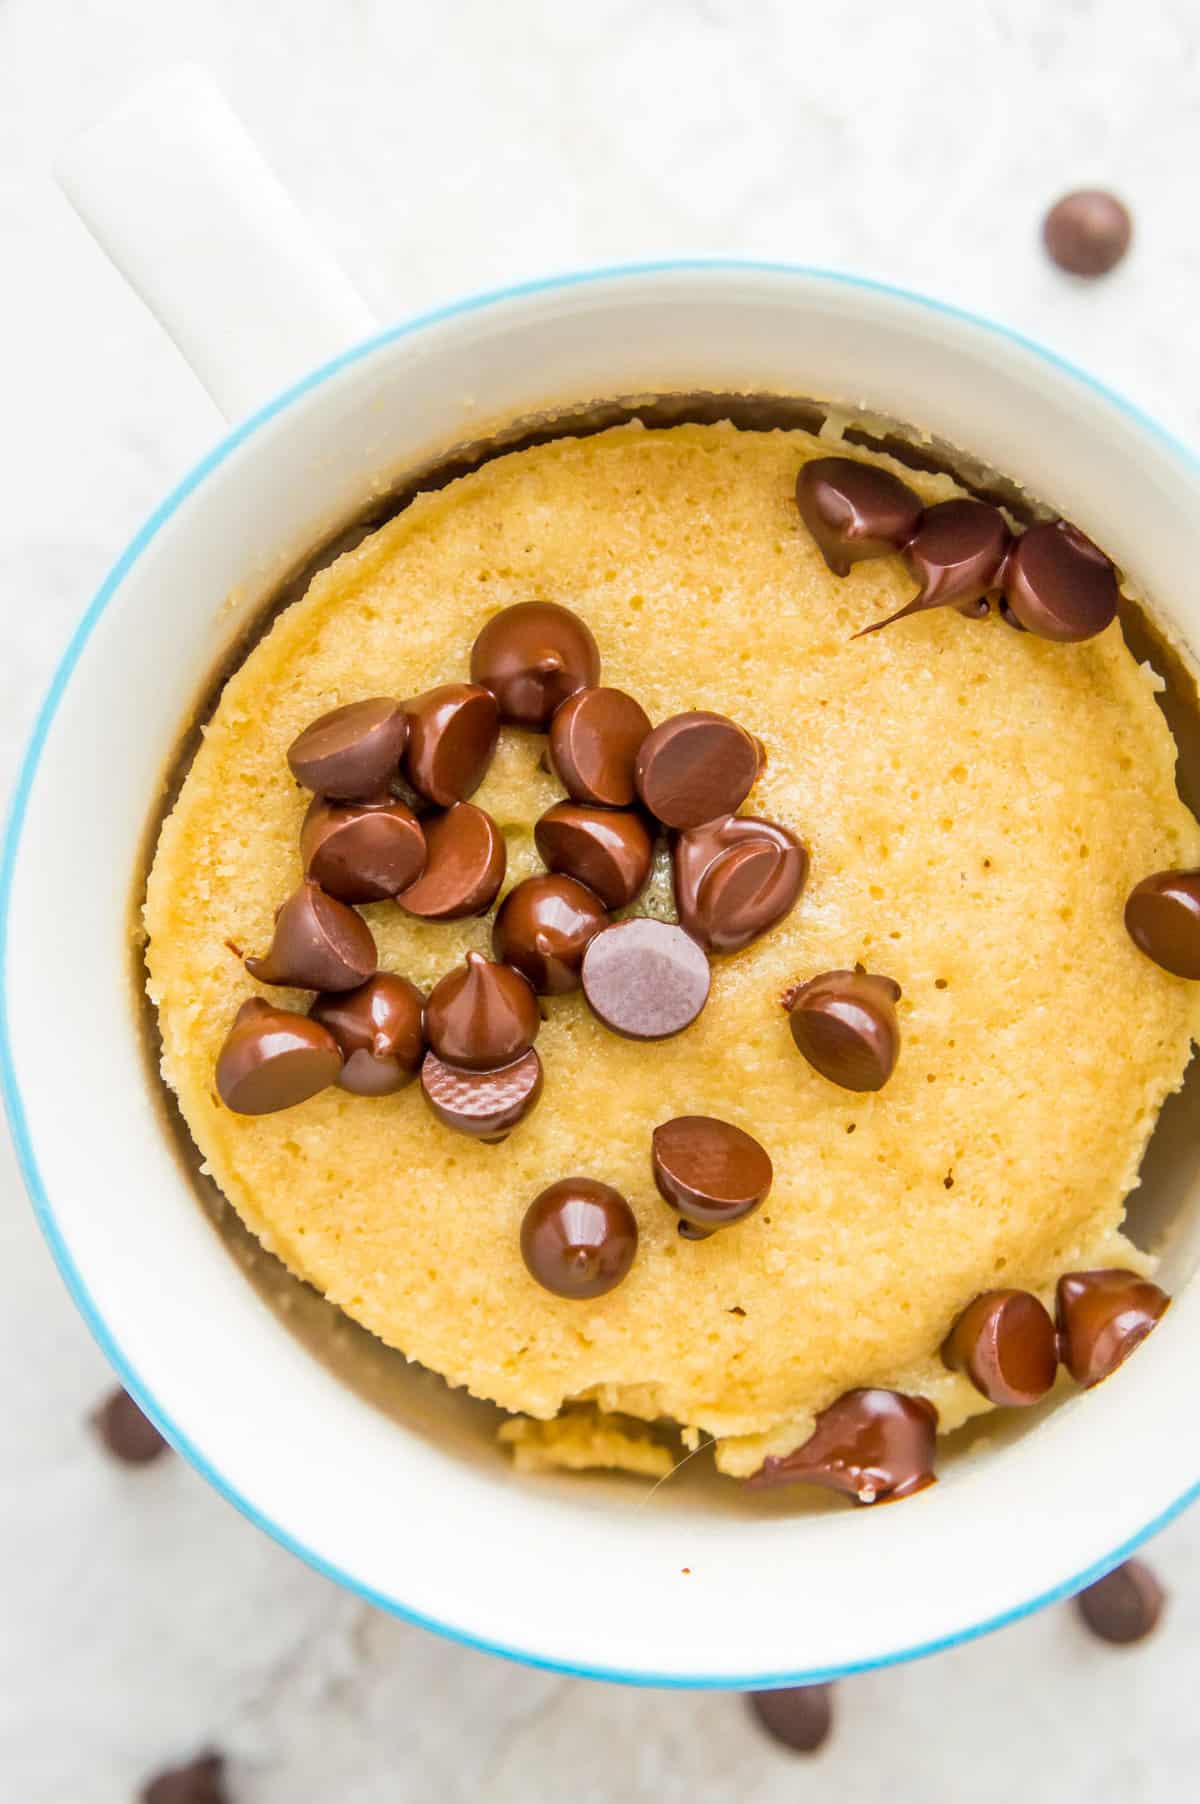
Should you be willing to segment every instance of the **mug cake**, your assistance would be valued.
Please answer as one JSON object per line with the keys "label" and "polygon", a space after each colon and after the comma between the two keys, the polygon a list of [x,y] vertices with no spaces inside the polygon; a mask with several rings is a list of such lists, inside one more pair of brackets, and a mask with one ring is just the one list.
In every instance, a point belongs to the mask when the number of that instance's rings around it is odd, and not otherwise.
{"label": "mug cake", "polygon": [[412,504],[314,578],[228,679],[159,840],[145,898],[148,986],[161,1030],[162,1070],[208,1171],[264,1247],[391,1347],[510,1413],[500,1433],[524,1467],[610,1465],[662,1476],[674,1461],[668,1425],[689,1449],[710,1438],[719,1470],[757,1484],[815,1482],[867,1503],[911,1495],[935,1476],[937,1439],[983,1409],[1021,1407],[1112,1374],[1169,1304],[1121,1223],[1161,1103],[1180,1085],[1200,1023],[1200,828],[1175,791],[1175,745],[1155,697],[1162,683],[1124,644],[1113,565],[1068,522],[1017,519],[938,474],[805,430],[743,430],[721,423],[648,429],[634,424],[512,451]]}

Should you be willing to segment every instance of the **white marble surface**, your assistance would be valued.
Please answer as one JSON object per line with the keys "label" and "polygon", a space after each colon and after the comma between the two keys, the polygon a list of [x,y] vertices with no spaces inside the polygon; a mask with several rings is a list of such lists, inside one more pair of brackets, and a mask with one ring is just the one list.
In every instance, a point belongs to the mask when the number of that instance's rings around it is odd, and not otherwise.
{"label": "white marble surface", "polygon": [[[207,62],[288,185],[382,318],[547,268],[692,250],[737,251],[852,267],[931,289],[1011,321],[1098,369],[1185,434],[1200,439],[1200,241],[1189,187],[1200,145],[1200,18],[1191,0],[892,0],[590,0],[203,0],[0,0],[0,495],[0,753],[5,784],[60,645],[101,573],[153,502],[217,433],[216,415],[174,352],[84,236],[47,174],[56,147],[159,65],[187,56]],[[464,1651],[371,1611],[317,1578],[248,1527],[175,1458],[137,1473],[104,1461],[82,1423],[109,1377],[39,1244],[7,1148],[0,1148],[0,1371],[0,1796],[27,1804],[125,1804],[147,1770],[210,1739],[228,1748],[239,1804],[578,1800],[578,1804],[839,1795],[842,1799],[1167,1801],[1186,1792],[1200,1751],[1192,1666],[1200,1641],[1200,1515],[1170,1529],[1153,1553],[1176,1592],[1164,1632],[1144,1650],[1121,1654],[1088,1643],[1062,1608],[952,1655],[843,1685],[838,1740],[817,1763],[792,1762],[759,1742],[736,1699],[641,1693],[545,1676]],[[1035,235],[1042,206],[1064,186],[1116,184],[1136,209],[1139,243],[1123,270],[1093,289],[1066,282],[1043,263]]]}

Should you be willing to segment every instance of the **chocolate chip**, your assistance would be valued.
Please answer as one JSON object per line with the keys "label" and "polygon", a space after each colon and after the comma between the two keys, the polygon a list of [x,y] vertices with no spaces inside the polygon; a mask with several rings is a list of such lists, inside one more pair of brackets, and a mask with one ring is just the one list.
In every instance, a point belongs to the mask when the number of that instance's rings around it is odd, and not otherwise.
{"label": "chocolate chip", "polygon": [[956,1320],[941,1349],[943,1361],[952,1370],[964,1372],[978,1391],[997,1406],[1022,1406],[1035,1404],[1053,1387],[1058,1367],[1057,1340],[1053,1320],[1038,1298],[1026,1291],[1001,1288],[978,1295]]}
{"label": "chocolate chip", "polygon": [[225,1758],[216,1752],[206,1752],[186,1764],[162,1771],[147,1782],[140,1792],[140,1804],[230,1804],[230,1796],[224,1778]]}
{"label": "chocolate chip", "polygon": [[521,727],[546,730],[556,710],[574,693],[598,683],[601,662],[595,640],[586,624],[567,608],[551,602],[521,602],[494,616],[481,630],[472,649],[470,667],[472,681],[490,690],[496,696],[502,719]]}
{"label": "chocolate chip", "polygon": [[773,1177],[772,1161],[760,1143],[740,1128],[714,1117],[692,1115],[676,1117],[654,1128],[652,1139],[652,1169],[659,1193],[691,1227],[709,1231],[739,1221],[759,1207],[770,1190]]}
{"label": "chocolate chip", "polygon": [[666,826],[683,830],[734,813],[751,789],[759,772],[759,748],[754,737],[724,715],[703,711],[679,714],[653,730],[641,745],[635,764],[635,780],[639,796],[652,814]]}
{"label": "chocolate chip", "polygon": [[318,996],[308,1016],[329,1030],[346,1060],[336,1081],[342,1089],[357,1095],[376,1096],[392,1094],[406,1087],[415,1077],[425,1050],[422,1022],[424,999],[420,990],[407,979],[390,973],[378,973],[354,991]]}
{"label": "chocolate chip", "polygon": [[647,883],[653,863],[654,841],[641,815],[634,811],[589,807],[572,801],[553,805],[536,824],[534,837],[538,852],[551,872],[572,876],[596,894],[607,909],[618,909],[632,903]]}
{"label": "chocolate chip", "polygon": [[476,951],[468,951],[464,964],[445,975],[433,989],[425,1008],[425,1031],[430,1047],[444,1063],[470,1070],[491,1070],[514,1063],[532,1047],[542,1020],[537,1000],[529,981],[509,965],[493,963]]}
{"label": "chocolate chip", "polygon": [[746,1693],[749,1706],[756,1719],[773,1741],[795,1753],[814,1753],[823,1746],[831,1733],[833,1718],[833,1687],[829,1683]]}
{"label": "chocolate chip", "polygon": [[581,690],[558,708],[550,725],[549,749],[550,763],[572,799],[582,803],[627,809],[635,798],[634,769],[637,752],[652,728],[649,718],[635,699],[619,689],[600,687]]}
{"label": "chocolate chip", "polygon": [[796,501],[802,517],[832,571],[844,577],[855,562],[898,552],[913,537],[922,517],[922,501],[903,481],[878,466],[843,457],[814,458],[802,466],[796,481]]}
{"label": "chocolate chip", "polygon": [[491,816],[468,801],[454,804],[445,814],[425,823],[426,865],[422,876],[395,898],[406,912],[425,919],[449,920],[486,913],[494,901],[504,877],[508,852],[503,837]]}
{"label": "chocolate chip", "polygon": [[530,1275],[548,1291],[568,1299],[592,1299],[613,1290],[628,1273],[636,1252],[638,1236],[637,1221],[627,1201],[616,1189],[586,1177],[574,1176],[552,1183],[532,1201],[523,1219],[520,1240],[522,1256]]}
{"label": "chocolate chip", "polygon": [[254,997],[241,1005],[216,1062],[215,1083],[220,1098],[232,1111],[249,1116],[270,1113],[297,1105],[335,1082],[342,1068],[342,1055],[332,1034],[319,1022]]}
{"label": "chocolate chip", "polygon": [[895,613],[863,629],[856,637],[863,637],[914,613],[947,606],[971,609],[996,586],[1012,539],[1003,515],[993,506],[970,499],[954,499],[927,508],[918,529],[903,551],[906,562],[919,587],[917,595]]}
{"label": "chocolate chip", "polygon": [[1127,1269],[1104,1268],[1091,1271],[1066,1274],[1058,1281],[1056,1302],[1060,1357],[1077,1383],[1089,1388],[1110,1376],[1149,1334],[1170,1305],[1170,1297],[1156,1284]]}
{"label": "chocolate chip", "polygon": [[1061,269],[1080,276],[1095,277],[1108,273],[1126,255],[1132,236],[1132,220],[1126,207],[1114,194],[1099,190],[1078,190],[1064,196],[1048,212],[1043,223],[1043,241],[1050,256]]}
{"label": "chocolate chip", "polygon": [[371,930],[354,909],[328,895],[314,882],[306,878],[276,913],[272,943],[266,955],[245,957],[245,967],[259,982],[321,991],[351,989],[364,982],[377,969],[377,953]]}
{"label": "chocolate chip", "polygon": [[494,695],[483,686],[462,683],[441,685],[405,703],[409,724],[408,746],[405,758],[405,774],[413,787],[430,801],[444,808],[470,796],[482,781],[495,750],[499,729],[499,711]]}
{"label": "chocolate chip", "polygon": [[612,1031],[637,1040],[660,1040],[681,1032],[698,1017],[708,998],[712,978],[707,957],[695,941],[679,926],[648,918],[636,918],[606,927],[591,940],[584,954],[581,975],[585,997],[595,1016]]}
{"label": "chocolate chip", "polygon": [[128,1393],[118,1386],[95,1412],[91,1420],[105,1448],[114,1458],[123,1463],[137,1465],[148,1464],[168,1450],[169,1444]]}
{"label": "chocolate chip", "polygon": [[1081,531],[1063,520],[1032,526],[1015,541],[1006,561],[1002,578],[1005,601],[1018,622],[1034,634],[1058,642],[1079,642],[1104,631],[1116,616],[1118,593],[1114,565]]}
{"label": "chocolate chip", "polygon": [[1166,1605],[1166,1593],[1152,1570],[1142,1561],[1131,1558],[1077,1595],[1074,1601],[1083,1622],[1098,1638],[1115,1645],[1128,1645],[1146,1639],[1158,1625]]}
{"label": "chocolate chip", "polygon": [[444,1064],[433,1052],[427,1054],[421,1068],[421,1086],[426,1101],[439,1120],[447,1127],[488,1143],[499,1143],[533,1109],[540,1097],[543,1084],[542,1066],[536,1050],[531,1050],[513,1064],[495,1071],[470,1071]]}
{"label": "chocolate chip", "polygon": [[726,953],[743,947],[782,920],[798,899],[807,875],[808,860],[805,848],[785,827],[755,817],[727,815],[678,835],[673,847],[672,862],[676,903],[681,924],[709,953]]}
{"label": "chocolate chip", "polygon": [[783,999],[795,1045],[820,1074],[842,1087],[856,1092],[879,1091],[893,1072],[899,1051],[900,1035],[895,1004],[902,991],[892,978],[869,974],[860,967],[853,971],[840,970],[824,973],[788,991]]}
{"label": "chocolate chip", "polygon": [[498,959],[519,971],[540,995],[563,994],[579,988],[581,964],[590,939],[607,923],[608,915],[603,903],[593,892],[571,877],[555,875],[527,879],[515,886],[499,908],[493,927],[493,948]]}
{"label": "chocolate chip", "polygon": [[334,803],[317,795],[309,806],[301,831],[300,850],[305,872],[328,894],[347,904],[384,900],[414,881],[424,868],[426,853],[424,833],[415,815],[404,805],[387,797],[370,803]]}
{"label": "chocolate chip", "polygon": [[401,704],[389,698],[375,698],[342,706],[320,717],[297,737],[287,752],[290,768],[299,782],[316,793],[345,801],[373,796],[384,789],[400,761],[408,737],[408,721]]}
{"label": "chocolate chip", "polygon": [[770,1456],[748,1482],[755,1489],[797,1482],[812,1483],[853,1496],[862,1504],[899,1500],[933,1483],[937,1412],[926,1399],[884,1389],[867,1388],[848,1391],[817,1416],[813,1434],[803,1446],[784,1456]]}
{"label": "chocolate chip", "polygon": [[1151,875],[1137,884],[1126,902],[1124,919],[1127,930],[1139,949],[1164,970],[1183,978],[1200,979],[1200,870],[1166,870]]}

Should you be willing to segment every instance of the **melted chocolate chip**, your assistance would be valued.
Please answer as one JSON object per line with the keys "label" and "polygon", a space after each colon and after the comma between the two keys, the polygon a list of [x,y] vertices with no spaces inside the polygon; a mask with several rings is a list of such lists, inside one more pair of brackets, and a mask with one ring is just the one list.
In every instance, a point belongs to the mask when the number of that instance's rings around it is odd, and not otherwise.
{"label": "melted chocolate chip", "polygon": [[606,1027],[626,1037],[641,1040],[659,1040],[681,1032],[698,1017],[708,998],[712,978],[706,954],[681,927],[649,918],[636,918],[604,928],[588,943],[581,969],[583,990],[591,1010]]}
{"label": "melted chocolate chip", "polygon": [[495,750],[499,731],[499,710],[493,693],[480,685],[458,683],[442,685],[405,703],[410,726],[404,773],[417,792],[442,808],[469,797],[482,781]]}
{"label": "melted chocolate chip", "polygon": [[333,803],[317,795],[309,807],[301,830],[300,849],[305,872],[328,894],[347,904],[384,900],[414,881],[424,868],[426,853],[424,833],[416,817],[406,806],[387,797],[370,803]]}
{"label": "melted chocolate chip", "polygon": [[1037,1403],[1054,1385],[1059,1358],[1054,1323],[1041,1302],[1028,1291],[1000,1289],[982,1293],[959,1315],[942,1347],[942,1359],[949,1369],[964,1372],[978,1391],[997,1406],[1027,1406]]}
{"label": "melted chocolate chip", "polygon": [[1150,1333],[1169,1306],[1170,1298],[1159,1286],[1133,1272],[1122,1269],[1105,1268],[1061,1276],[1057,1289],[1057,1317],[1060,1357],[1075,1381],[1089,1388],[1111,1375]]}
{"label": "melted chocolate chip", "polygon": [[804,463],[796,480],[796,501],[802,517],[832,572],[845,577],[854,562],[899,552],[915,534],[921,519],[922,505],[918,496],[900,479],[880,467],[844,457],[826,457]]}
{"label": "melted chocolate chip", "polygon": [[865,628],[856,637],[869,635],[911,614],[945,606],[972,607],[996,587],[1012,539],[1002,513],[993,506],[970,499],[955,499],[927,508],[918,529],[905,548],[904,555],[910,571],[919,586],[917,595],[892,615]]}
{"label": "melted chocolate chip", "polygon": [[124,1388],[116,1387],[92,1416],[93,1424],[106,1450],[121,1463],[139,1465],[150,1463],[169,1450],[169,1444]]}
{"label": "melted chocolate chip", "polygon": [[470,1071],[444,1064],[433,1052],[427,1054],[421,1068],[422,1093],[434,1114],[445,1126],[488,1143],[499,1143],[536,1106],[543,1088],[542,1066],[536,1050],[531,1050],[513,1064],[494,1071]]}
{"label": "melted chocolate chip", "polygon": [[1200,870],[1168,870],[1153,874],[1137,884],[1126,902],[1124,919],[1127,930],[1139,949],[1163,969],[1177,976],[1200,980]]}
{"label": "melted chocolate chip", "polygon": [[743,947],[778,923],[794,906],[806,880],[808,860],[805,848],[785,827],[754,817],[728,815],[680,834],[673,845],[672,860],[675,896],[681,924],[709,953],[726,953]]}
{"label": "melted chocolate chip", "polygon": [[774,1742],[794,1752],[807,1754],[817,1752],[830,1737],[833,1719],[833,1687],[828,1683],[746,1693],[751,1711],[760,1725]]}
{"label": "melted chocolate chip", "polygon": [[534,1199],[523,1218],[520,1241],[522,1256],[530,1275],[547,1290],[566,1299],[596,1298],[614,1289],[628,1273],[636,1252],[638,1233],[636,1218],[624,1197],[611,1186],[577,1175],[551,1184]]}
{"label": "melted chocolate chip", "polygon": [[653,865],[654,842],[642,816],[634,811],[590,807],[570,801],[553,805],[536,824],[534,837],[538,852],[551,871],[573,877],[595,893],[607,909],[618,909],[632,903],[644,887]]}
{"label": "melted chocolate chip", "polygon": [[1105,630],[1117,614],[1118,592],[1113,563],[1084,534],[1067,522],[1061,520],[1032,526],[1014,542],[1006,561],[1002,577],[1005,601],[1018,622],[1035,635],[1059,642],[1080,642]]}
{"label": "melted chocolate chip", "polygon": [[651,813],[667,827],[684,830],[735,812],[754,784],[760,768],[758,741],[728,717],[702,710],[677,715],[652,731],[642,743],[635,762],[635,780],[639,796]]}
{"label": "melted chocolate chip", "polygon": [[818,1415],[813,1434],[803,1446],[782,1457],[770,1456],[747,1483],[756,1488],[798,1482],[812,1483],[847,1494],[863,1504],[896,1500],[912,1495],[934,1481],[937,1412],[927,1400],[884,1389],[851,1389]]}
{"label": "melted chocolate chip", "polygon": [[600,659],[595,640],[586,624],[570,610],[551,602],[524,602],[510,607],[493,617],[480,632],[471,651],[471,681],[490,690],[496,697],[502,719],[519,726],[545,731],[558,707],[579,690],[597,685],[600,673]]}
{"label": "melted chocolate chip", "polygon": [[895,1004],[902,991],[892,978],[870,974],[860,969],[826,972],[787,992],[783,999],[794,1043],[811,1065],[826,1078],[844,1088],[858,1092],[878,1091],[893,1072],[899,1051],[900,1033]]}
{"label": "melted chocolate chip", "polygon": [[277,911],[271,946],[265,955],[245,957],[245,968],[261,983],[322,991],[351,989],[364,982],[377,969],[377,953],[371,930],[354,909],[328,895],[314,882],[306,878]]}
{"label": "melted chocolate chip", "polygon": [[425,1011],[425,1031],[430,1047],[442,1062],[469,1070],[490,1070],[511,1064],[531,1048],[541,1026],[541,1016],[536,996],[527,979],[509,965],[493,963],[476,951],[467,952],[465,963],[442,978],[431,993]]}
{"label": "melted chocolate chip", "polygon": [[1077,1595],[1074,1601],[1081,1618],[1090,1631],[1100,1639],[1115,1645],[1128,1645],[1146,1639],[1158,1625],[1166,1605],[1166,1595],[1154,1572],[1142,1561],[1135,1559],[1125,1562]]}
{"label": "melted chocolate chip", "polygon": [[270,1113],[299,1104],[335,1082],[342,1067],[342,1055],[331,1033],[318,1022],[295,1012],[278,1008],[257,997],[242,1003],[218,1056],[215,1077],[217,1092],[226,1106],[237,1113],[251,1115]]}
{"label": "melted chocolate chip", "polygon": [[635,798],[634,770],[637,753],[651,729],[651,722],[639,703],[625,692],[612,688],[599,687],[581,690],[561,705],[551,721],[548,750],[552,766],[573,801],[615,808],[628,808]]}
{"label": "melted chocolate chip", "polygon": [[329,1030],[346,1060],[336,1081],[341,1088],[356,1095],[377,1096],[392,1094],[406,1087],[415,1077],[425,1050],[422,1020],[424,1001],[421,991],[407,979],[390,973],[378,973],[354,991],[318,996],[308,1016]]}
{"label": "melted chocolate chip", "polygon": [[1126,207],[1114,194],[1099,190],[1078,190],[1065,195],[1048,212],[1043,223],[1043,241],[1050,256],[1060,268],[1080,276],[1095,277],[1108,273],[1126,255],[1132,236],[1132,220]]}
{"label": "melted chocolate chip", "polygon": [[344,801],[373,796],[384,789],[399,764],[408,737],[408,721],[402,706],[389,698],[377,698],[345,705],[322,716],[300,734],[288,750],[288,762],[297,780],[315,793]]}
{"label": "melted chocolate chip", "polygon": [[139,1804],[231,1804],[230,1795],[224,1779],[225,1765],[224,1757],[217,1752],[205,1752],[184,1765],[164,1770],[152,1778],[141,1790]]}
{"label": "melted chocolate chip", "polygon": [[733,1124],[707,1116],[680,1116],[655,1127],[652,1138],[652,1169],[659,1192],[690,1227],[709,1231],[739,1221],[759,1207],[769,1192],[774,1171],[768,1154],[757,1140]]}
{"label": "melted chocolate chip", "polygon": [[506,868],[507,848],[502,834],[490,816],[470,802],[460,802],[451,807],[446,814],[425,823],[426,865],[422,875],[395,898],[406,912],[425,919],[448,920],[486,913],[498,893]]}
{"label": "melted chocolate chip", "polygon": [[581,966],[587,945],[609,919],[603,903],[592,891],[571,877],[555,875],[525,879],[511,890],[498,911],[493,928],[493,948],[498,959],[519,971],[540,995],[565,994],[579,987]]}

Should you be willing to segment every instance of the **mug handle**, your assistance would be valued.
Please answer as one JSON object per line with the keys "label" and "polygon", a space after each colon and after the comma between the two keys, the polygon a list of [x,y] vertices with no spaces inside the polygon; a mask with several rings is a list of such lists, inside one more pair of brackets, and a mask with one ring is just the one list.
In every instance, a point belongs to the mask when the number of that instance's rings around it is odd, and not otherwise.
{"label": "mug handle", "polygon": [[67,146],[54,167],[58,183],[93,236],[164,327],[228,422],[234,422],[318,364],[378,329],[367,306],[313,232],[204,68],[186,64],[156,75],[121,106]]}

